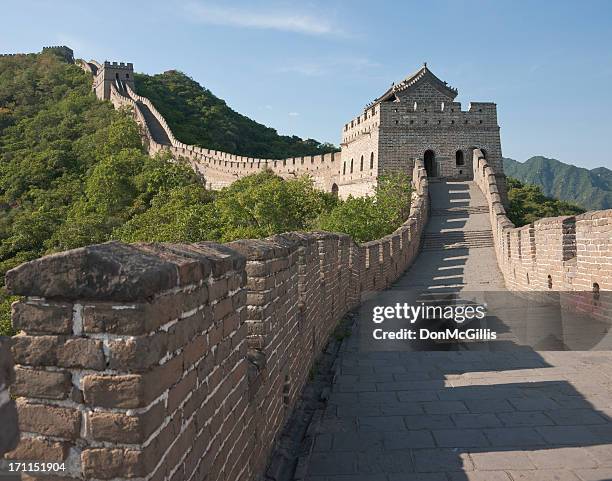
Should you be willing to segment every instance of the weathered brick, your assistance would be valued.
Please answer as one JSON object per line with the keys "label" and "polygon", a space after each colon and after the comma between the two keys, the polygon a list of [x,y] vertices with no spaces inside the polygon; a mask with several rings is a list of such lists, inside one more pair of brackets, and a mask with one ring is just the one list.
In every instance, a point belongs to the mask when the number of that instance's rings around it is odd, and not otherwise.
{"label": "weathered brick", "polygon": [[197,371],[194,369],[169,390],[168,397],[167,408],[170,413],[174,412],[178,407],[186,398],[189,393],[195,388],[197,380]]}
{"label": "weathered brick", "polygon": [[115,408],[123,408],[127,409],[141,407],[145,405],[145,392],[143,376],[136,374],[131,375],[87,375],[82,379],[85,402],[92,406]]}
{"label": "weathered brick", "polygon": [[214,301],[226,296],[228,292],[228,281],[225,277],[224,279],[212,280],[208,286],[208,290],[209,296],[210,301]]}
{"label": "weathered brick", "polygon": [[168,350],[168,336],[166,332],[160,332],[150,336],[143,336],[128,338],[111,339],[108,343],[109,361],[109,368],[124,371],[144,371],[157,364],[166,354]]}
{"label": "weathered brick", "polygon": [[121,413],[99,411],[95,411],[87,413],[88,419],[88,424],[91,435],[95,440],[119,443],[141,444],[163,423],[165,410],[163,401],[156,404],[146,412],[133,415],[129,415]]}
{"label": "weathered brick", "polygon": [[81,420],[79,411],[69,408],[59,407],[42,404],[34,404],[21,399],[17,403],[19,418],[19,428],[22,431],[60,437],[71,440],[77,439],[79,435]]}
{"label": "weathered brick", "polygon": [[57,350],[57,362],[59,366],[64,367],[83,368],[87,369],[102,370],[106,367],[106,363],[103,351],[101,340],[97,340],[85,338],[71,338],[66,340],[63,344],[59,344]]}
{"label": "weathered brick", "polygon": [[233,311],[232,298],[224,298],[217,302],[213,307],[213,319],[215,322],[222,319]]}
{"label": "weathered brick", "polygon": [[27,300],[25,301],[18,301],[12,304],[12,319],[13,325],[16,330],[23,330],[30,333],[70,334],[72,331],[72,317],[73,315],[72,304],[43,301],[35,301]]}
{"label": "weathered brick", "polygon": [[203,357],[207,353],[209,349],[206,335],[199,335],[192,339],[185,347],[183,352],[185,365],[187,367],[193,365],[197,361]]}
{"label": "weathered brick", "polygon": [[54,366],[57,362],[57,350],[60,340],[57,336],[36,336],[19,335],[13,337],[12,352],[15,363],[34,366]]}
{"label": "weathered brick", "polygon": [[25,369],[19,366],[15,369],[16,377],[15,383],[11,387],[11,392],[14,396],[18,396],[53,399],[63,399],[67,398],[71,390],[71,378],[70,373],[63,371],[48,371],[37,369]]}
{"label": "weathered brick", "polygon": [[148,474],[147,467],[144,462],[142,451],[116,448],[91,448],[82,450],[81,457],[82,469],[86,476],[99,479],[142,477]]}
{"label": "weathered brick", "polygon": [[155,399],[173,385],[177,383],[181,379],[184,370],[183,361],[183,354],[179,354],[162,365],[157,367],[146,374],[145,393],[147,403]]}
{"label": "weathered brick", "polygon": [[70,445],[66,442],[54,441],[48,439],[37,437],[29,437],[21,439],[16,449],[6,454],[6,458],[20,460],[32,460],[50,462],[61,462],[66,459]]}
{"label": "weathered brick", "polygon": [[141,335],[146,334],[179,317],[181,309],[173,296],[161,296],[150,302],[119,303],[107,302],[89,302],[84,305],[82,313],[84,333],[101,333],[105,332],[122,335]]}
{"label": "weathered brick", "polygon": [[108,242],[49,255],[21,265],[6,272],[6,285],[9,291],[15,294],[49,298],[84,299],[113,299],[119,301],[127,301],[150,298],[159,293],[177,286],[178,275],[177,265],[164,260],[159,256],[144,251],[135,245],[129,245],[118,242]]}

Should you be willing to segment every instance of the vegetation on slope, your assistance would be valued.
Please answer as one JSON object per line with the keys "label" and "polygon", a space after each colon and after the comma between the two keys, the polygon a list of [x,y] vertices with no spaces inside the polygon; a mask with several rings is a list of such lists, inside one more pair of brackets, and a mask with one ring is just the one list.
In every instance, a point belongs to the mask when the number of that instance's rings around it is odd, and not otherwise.
{"label": "vegetation on slope", "polygon": [[578,206],[569,202],[550,198],[544,195],[540,187],[532,184],[526,184],[514,178],[508,177],[507,180],[509,204],[508,216],[513,223],[517,226],[523,226],[545,217],[550,217],[570,215],[577,215],[585,212],[585,210]]}
{"label": "vegetation on slope", "polygon": [[[284,180],[268,171],[243,178],[219,192],[206,191],[188,166],[161,156],[151,158],[143,151],[137,126],[127,112],[115,111],[109,103],[98,101],[92,93],[88,76],[53,52],[43,54],[0,58],[0,232],[0,280],[8,269],[44,254],[108,240],[189,242],[203,240],[228,241],[240,238],[256,238],[293,230],[320,229],[348,233],[357,241],[364,242],[390,234],[408,215],[410,195],[408,178],[398,175],[380,178],[377,190],[371,197],[340,200],[327,193],[316,190],[310,178]],[[539,217],[581,212],[577,207],[544,198],[539,188],[511,181],[512,220],[521,225]],[[9,309],[12,299],[0,294],[0,333],[11,333]],[[278,157],[294,155],[293,151],[278,151]]]}
{"label": "vegetation on slope", "polygon": [[[91,79],[77,67],[68,63],[54,51],[41,54],[0,58],[0,191],[0,281],[8,269],[46,253],[103,241],[113,237],[114,230],[136,215],[149,209],[156,196],[176,188],[194,184],[197,178],[189,168],[171,163],[161,158],[150,159],[143,151],[137,126],[127,112],[116,112],[109,103],[98,101],[91,92]],[[6,332],[8,300],[0,293],[0,323]]]}
{"label": "vegetation on slope", "polygon": [[604,167],[590,170],[540,156],[535,156],[523,163],[508,158],[504,158],[504,169],[506,174],[528,184],[534,184],[542,188],[544,196],[565,200],[578,205],[588,210],[595,210],[612,208],[612,171]]}
{"label": "vegetation on slope", "polygon": [[185,143],[245,156],[260,158],[281,158],[320,154],[337,150],[333,145],[320,143],[312,139],[304,140],[296,136],[280,136],[275,129],[267,127],[233,110],[222,100],[181,72],[172,70],[152,76],[141,74],[135,76],[136,89],[139,94],[148,97],[168,122],[178,140]]}
{"label": "vegetation on slope", "polygon": [[[370,240],[391,232],[406,213],[406,205],[399,203],[398,192],[407,192],[407,180],[398,178],[382,182],[388,186],[379,192],[376,200],[370,199],[361,210],[353,208],[360,202],[354,199],[341,201],[329,194],[317,191],[309,178],[284,180],[269,172],[263,172],[240,180],[218,192],[206,191],[188,166],[160,156],[151,158],[143,151],[137,126],[127,112],[115,111],[109,103],[98,101],[91,92],[90,78],[78,68],[51,51],[43,54],[0,58],[0,239],[0,280],[8,269],[44,254],[113,239],[127,241],[167,241],[184,242],[206,240],[226,241],[248,237],[261,237],[292,230],[304,230],[326,226],[354,234],[357,240]],[[10,334],[10,298],[0,292],[0,334]],[[357,228],[352,226],[364,217],[379,221]],[[279,152],[279,156],[294,155],[291,151]]]}
{"label": "vegetation on slope", "polygon": [[346,233],[359,243],[381,238],[392,232],[407,219],[409,214],[411,195],[410,179],[404,174],[392,174],[379,177],[377,187],[373,196],[369,196],[356,198],[350,197],[344,201],[340,202],[332,209],[321,214],[317,222],[317,227],[322,230]]}

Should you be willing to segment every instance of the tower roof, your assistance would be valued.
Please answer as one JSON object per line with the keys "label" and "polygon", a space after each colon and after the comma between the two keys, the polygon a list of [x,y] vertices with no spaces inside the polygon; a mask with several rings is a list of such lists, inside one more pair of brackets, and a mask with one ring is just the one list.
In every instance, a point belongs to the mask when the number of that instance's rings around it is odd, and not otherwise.
{"label": "tower roof", "polygon": [[432,73],[427,66],[426,62],[422,67],[415,72],[396,84],[394,83],[384,94],[373,101],[370,105],[393,99],[398,92],[406,91],[411,89],[421,82],[427,82],[443,94],[453,99],[457,96],[458,92],[457,89],[451,87]]}

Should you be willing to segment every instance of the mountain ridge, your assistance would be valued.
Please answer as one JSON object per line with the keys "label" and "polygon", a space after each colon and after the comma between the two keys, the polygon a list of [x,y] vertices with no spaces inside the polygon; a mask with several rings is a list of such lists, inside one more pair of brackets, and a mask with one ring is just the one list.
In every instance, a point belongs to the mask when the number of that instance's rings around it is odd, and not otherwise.
{"label": "mountain ridge", "polygon": [[572,202],[588,210],[599,210],[612,208],[612,170],[602,166],[591,170],[542,156],[534,156],[523,162],[508,158],[503,158],[504,170],[507,176],[515,178],[523,182],[540,186],[547,197],[551,197]]}
{"label": "mountain ridge", "polygon": [[168,70],[162,73],[153,75],[136,73],[134,77],[137,93],[149,99],[170,125],[176,138],[183,143],[249,157],[273,159],[323,154],[339,150],[336,146],[311,139],[303,139],[294,135],[281,135],[274,129],[258,122],[234,110],[222,99],[216,96],[208,89],[184,73],[177,70]]}

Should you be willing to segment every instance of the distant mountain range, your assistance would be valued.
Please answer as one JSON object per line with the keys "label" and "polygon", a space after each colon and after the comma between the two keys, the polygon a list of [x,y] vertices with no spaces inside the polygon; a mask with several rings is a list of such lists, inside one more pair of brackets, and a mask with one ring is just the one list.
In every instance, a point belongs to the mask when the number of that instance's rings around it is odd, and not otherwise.
{"label": "distant mountain range", "polygon": [[504,158],[504,169],[507,176],[515,178],[523,182],[540,186],[546,196],[572,202],[588,210],[612,209],[612,170],[604,167],[595,168],[590,170],[561,162],[557,160],[539,156],[535,156],[522,163],[510,158]]}

